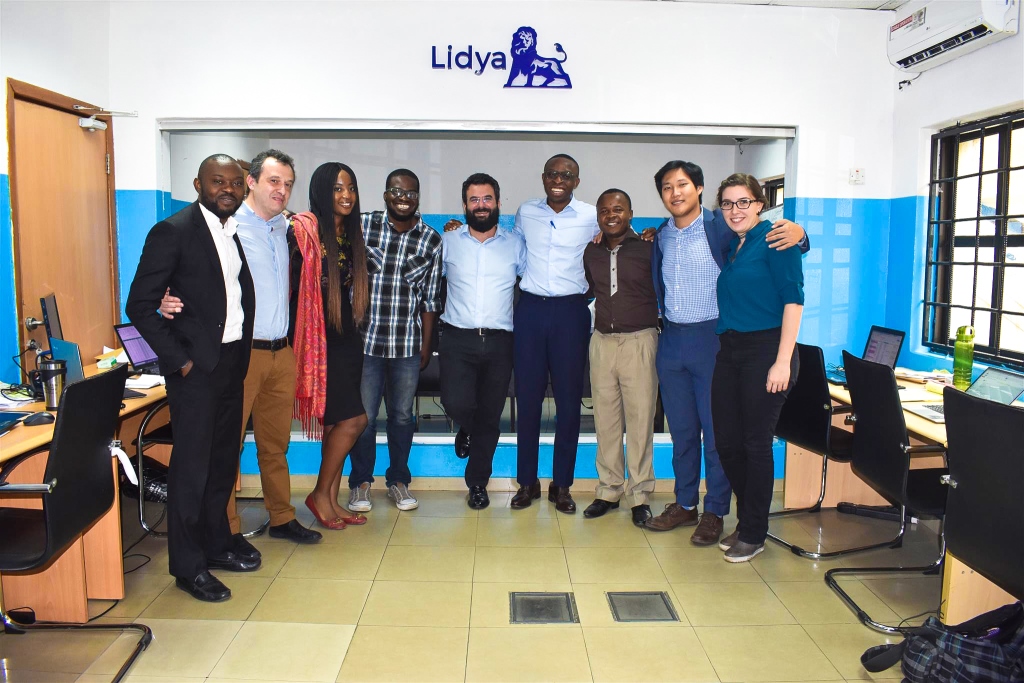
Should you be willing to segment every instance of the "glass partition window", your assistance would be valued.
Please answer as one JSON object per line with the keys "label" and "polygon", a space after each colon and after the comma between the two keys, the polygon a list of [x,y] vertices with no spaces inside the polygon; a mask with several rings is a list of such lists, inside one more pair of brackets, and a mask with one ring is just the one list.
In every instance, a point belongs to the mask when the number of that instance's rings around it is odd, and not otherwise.
{"label": "glass partition window", "polygon": [[951,354],[957,328],[967,324],[975,328],[975,355],[985,359],[1024,367],[1024,155],[1024,111],[1019,111],[943,130],[933,136],[929,203],[924,308],[923,343],[935,350]]}

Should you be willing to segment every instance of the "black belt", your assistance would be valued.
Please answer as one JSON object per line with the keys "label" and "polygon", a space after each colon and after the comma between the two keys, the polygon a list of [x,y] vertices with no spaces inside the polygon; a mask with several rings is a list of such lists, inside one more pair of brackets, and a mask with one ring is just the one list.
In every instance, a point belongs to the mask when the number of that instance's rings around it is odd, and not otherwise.
{"label": "black belt", "polygon": [[287,337],[283,337],[275,340],[252,339],[252,348],[256,350],[273,351],[280,350],[288,346],[289,342]]}
{"label": "black belt", "polygon": [[443,323],[443,328],[449,330],[456,330],[464,332],[474,333],[480,336],[490,336],[502,334],[511,334],[510,331],[502,329],[480,328],[463,328],[446,323]]}

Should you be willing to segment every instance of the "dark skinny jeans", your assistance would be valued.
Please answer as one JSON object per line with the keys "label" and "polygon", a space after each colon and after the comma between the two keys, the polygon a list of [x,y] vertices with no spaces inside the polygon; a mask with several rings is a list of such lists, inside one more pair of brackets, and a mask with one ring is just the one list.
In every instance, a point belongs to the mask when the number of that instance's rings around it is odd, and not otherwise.
{"label": "dark skinny jeans", "polygon": [[716,445],[722,466],[737,498],[739,540],[756,545],[764,543],[768,532],[768,518],[774,483],[773,441],[775,428],[783,405],[798,375],[799,361],[795,349],[791,361],[791,376],[786,391],[771,394],[766,389],[768,371],[775,362],[778,352],[781,328],[744,333],[728,331],[720,335],[721,348],[718,353],[712,384],[712,411]]}

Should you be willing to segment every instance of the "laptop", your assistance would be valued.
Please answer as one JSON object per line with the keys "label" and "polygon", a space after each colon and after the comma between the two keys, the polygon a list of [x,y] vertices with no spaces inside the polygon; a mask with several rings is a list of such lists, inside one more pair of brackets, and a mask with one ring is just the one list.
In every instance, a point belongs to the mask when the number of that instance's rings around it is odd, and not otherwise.
{"label": "laptop", "polygon": [[[965,392],[969,395],[1007,405],[1014,403],[1024,392],[1024,375],[1016,374],[999,368],[989,367],[970,386]],[[904,406],[904,410],[936,423],[945,423],[944,406],[941,402],[932,404],[909,404]]]}
{"label": "laptop", "polygon": [[[895,367],[904,340],[905,332],[878,326],[871,326],[865,349],[862,355],[862,359],[868,361],[886,365],[891,368]],[[833,384],[846,385],[846,377],[844,369],[840,367],[826,373],[827,380]]]}
{"label": "laptop", "polygon": [[11,430],[25,418],[32,414],[31,412],[13,411],[4,411],[0,413],[0,436]]}
{"label": "laptop", "polygon": [[158,365],[158,358],[156,353],[144,339],[133,324],[114,325],[114,330],[123,347],[135,374],[144,374],[161,375]]}
{"label": "laptop", "polygon": [[[85,378],[83,365],[78,344],[58,339],[50,338],[50,346],[51,354],[54,359],[60,359],[65,361],[66,365],[65,386]],[[145,394],[131,389],[125,388],[123,392],[123,399],[143,398]]]}
{"label": "laptop", "polygon": [[56,298],[54,293],[49,294],[40,298],[40,302],[43,319],[48,338],[63,340],[64,337],[57,307]]}

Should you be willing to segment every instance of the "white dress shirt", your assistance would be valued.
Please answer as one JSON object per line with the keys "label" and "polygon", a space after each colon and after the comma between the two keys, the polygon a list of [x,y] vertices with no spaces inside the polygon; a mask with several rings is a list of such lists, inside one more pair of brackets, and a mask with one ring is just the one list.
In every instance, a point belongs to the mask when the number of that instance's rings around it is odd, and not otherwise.
{"label": "white dress shirt", "polygon": [[498,228],[495,235],[482,242],[475,237],[468,226],[464,225],[456,230],[443,233],[443,270],[447,279],[448,291],[445,310],[441,317],[445,323],[464,329],[476,328],[513,330],[513,298],[516,278],[523,273],[526,258],[524,241],[517,233]]}
{"label": "white dress shirt", "polygon": [[241,340],[243,332],[244,313],[241,302],[242,292],[239,279],[242,262],[234,239],[237,229],[237,223],[233,216],[228,218],[223,225],[219,218],[200,203],[200,208],[210,230],[219,258],[224,279],[226,296],[226,315],[221,343],[226,343]]}
{"label": "white dress shirt", "polygon": [[520,286],[523,290],[539,296],[563,296],[584,294],[588,289],[582,258],[584,249],[599,232],[595,207],[573,197],[563,210],[557,213],[548,205],[546,199],[530,200],[522,204],[516,214],[514,231],[524,237],[527,254],[526,269]]}

